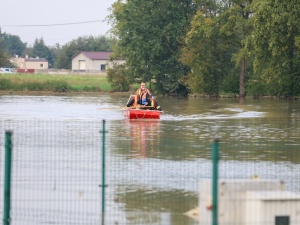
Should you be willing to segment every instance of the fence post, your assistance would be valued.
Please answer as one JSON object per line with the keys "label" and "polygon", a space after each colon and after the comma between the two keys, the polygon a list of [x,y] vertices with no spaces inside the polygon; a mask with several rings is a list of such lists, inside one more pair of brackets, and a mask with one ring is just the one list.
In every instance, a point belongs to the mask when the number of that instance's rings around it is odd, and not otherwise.
{"label": "fence post", "polygon": [[106,185],[105,180],[105,135],[106,131],[105,130],[105,120],[103,120],[102,135],[102,225],[104,225],[105,217],[105,189]]}
{"label": "fence post", "polygon": [[12,143],[11,139],[12,135],[12,131],[6,131],[5,136],[5,168],[4,187],[4,206],[3,221],[3,225],[9,225],[10,223],[10,212],[11,194],[11,169],[12,161],[11,163],[12,157]]}
{"label": "fence post", "polygon": [[218,225],[218,170],[219,152],[219,141],[218,139],[214,139],[214,141],[212,149],[213,170],[212,187],[212,225]]}

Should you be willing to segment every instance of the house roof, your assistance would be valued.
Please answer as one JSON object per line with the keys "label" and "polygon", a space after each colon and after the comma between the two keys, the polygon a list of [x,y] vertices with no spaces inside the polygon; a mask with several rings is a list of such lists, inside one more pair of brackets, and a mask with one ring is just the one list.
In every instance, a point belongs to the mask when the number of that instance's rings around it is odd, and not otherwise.
{"label": "house roof", "polygon": [[113,53],[111,52],[81,52],[81,54],[85,55],[87,57],[92,60],[108,60],[110,55]]}
{"label": "house roof", "polygon": [[48,60],[44,58],[25,58],[25,61],[30,62],[48,62]]}

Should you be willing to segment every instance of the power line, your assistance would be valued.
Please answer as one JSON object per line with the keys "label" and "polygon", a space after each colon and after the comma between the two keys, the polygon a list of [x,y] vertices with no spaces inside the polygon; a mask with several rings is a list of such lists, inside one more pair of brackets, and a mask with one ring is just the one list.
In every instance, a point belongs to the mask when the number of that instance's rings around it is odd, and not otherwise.
{"label": "power line", "polygon": [[101,22],[105,22],[105,20],[93,20],[91,21],[77,22],[69,23],[53,24],[48,24],[32,25],[0,25],[1,28],[1,26],[10,27],[36,27],[41,26],[39,27],[44,26],[58,26],[73,25],[81,24],[92,23]]}

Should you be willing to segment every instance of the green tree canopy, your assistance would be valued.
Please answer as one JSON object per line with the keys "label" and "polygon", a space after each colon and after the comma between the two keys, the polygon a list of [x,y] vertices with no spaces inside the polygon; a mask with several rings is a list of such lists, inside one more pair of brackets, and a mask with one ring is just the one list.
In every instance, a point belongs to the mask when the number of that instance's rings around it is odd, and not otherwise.
{"label": "green tree canopy", "polygon": [[191,72],[186,79],[186,83],[193,92],[204,92],[210,94],[216,94],[224,90],[228,92],[235,89],[230,83],[235,84],[239,82],[239,91],[240,97],[245,96],[246,90],[253,95],[275,95],[288,97],[300,95],[300,36],[299,32],[300,28],[300,2],[295,0],[288,1],[266,0],[196,0],[198,7],[197,15],[193,18],[190,29],[185,38],[185,46],[182,50],[181,59],[183,63],[191,68]]}
{"label": "green tree canopy", "polygon": [[8,53],[5,51],[3,46],[4,44],[3,37],[3,35],[0,28],[0,67],[6,67],[11,66],[11,64],[9,60],[9,56],[10,57]]}
{"label": "green tree canopy", "polygon": [[15,35],[8,34],[4,32],[3,35],[3,49],[11,56],[21,56],[23,55],[23,51],[26,49],[27,43],[23,43],[20,38],[19,36]]}
{"label": "green tree canopy", "polygon": [[88,36],[80,37],[79,38],[68,43],[62,46],[62,47],[61,51],[57,60],[56,67],[58,68],[71,69],[71,67],[72,59],[82,51],[111,51],[111,45],[110,40],[107,36],[102,35],[97,37],[92,36]]}
{"label": "green tree canopy", "polygon": [[182,77],[187,71],[187,67],[179,62],[179,55],[182,44],[182,39],[189,25],[190,21],[196,10],[196,6],[192,0],[153,0],[149,1],[129,0],[124,3],[120,0],[112,5],[111,20],[113,24],[113,33],[118,39],[117,45],[114,49],[114,53],[126,60],[126,65],[131,72],[131,76],[130,80],[137,82],[155,80],[157,91],[164,94],[175,93],[179,91],[182,86]]}
{"label": "green tree canopy", "polygon": [[32,53],[32,57],[35,57],[44,58],[48,60],[50,67],[53,67],[54,63],[54,57],[50,49],[45,44],[43,38],[39,38],[41,39],[36,39],[33,46]]}
{"label": "green tree canopy", "polygon": [[254,28],[253,37],[255,61],[254,64],[256,74],[260,74],[261,82],[265,82],[268,87],[268,94],[288,97],[298,95],[300,94],[300,12],[300,2],[297,0],[282,1],[272,0],[255,0],[255,13],[252,19]]}
{"label": "green tree canopy", "polygon": [[243,37],[243,23],[239,22],[242,20],[240,9],[234,5],[231,1],[206,1],[201,0],[197,1],[198,7],[197,14],[193,18],[190,29],[185,38],[185,45],[181,52],[181,61],[190,67],[191,71],[186,78],[186,84],[192,92],[201,93],[205,93],[211,95],[218,95],[220,91],[225,90],[229,92],[228,88],[235,90],[238,85],[238,72],[235,67],[235,60],[233,60],[234,53],[236,55],[241,47],[241,41]]}

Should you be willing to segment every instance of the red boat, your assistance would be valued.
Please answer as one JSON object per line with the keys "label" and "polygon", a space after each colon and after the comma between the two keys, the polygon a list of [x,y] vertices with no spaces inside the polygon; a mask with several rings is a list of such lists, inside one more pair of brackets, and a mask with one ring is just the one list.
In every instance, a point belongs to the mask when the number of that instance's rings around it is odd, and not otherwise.
{"label": "red boat", "polygon": [[160,110],[153,109],[153,107],[151,106],[144,106],[140,105],[133,107],[135,106],[132,106],[134,102],[134,99],[135,95],[130,95],[126,105],[129,108],[125,108],[124,111],[124,115],[129,119],[160,119],[160,114],[163,112]]}
{"label": "red boat", "polygon": [[124,115],[129,119],[160,119],[160,114],[161,116],[162,111],[157,110],[141,109],[124,109]]}

